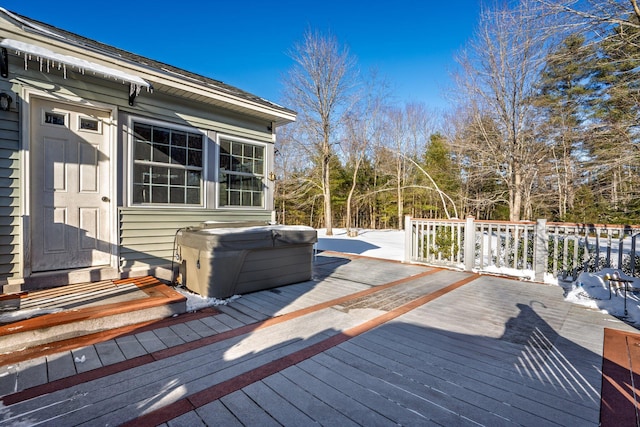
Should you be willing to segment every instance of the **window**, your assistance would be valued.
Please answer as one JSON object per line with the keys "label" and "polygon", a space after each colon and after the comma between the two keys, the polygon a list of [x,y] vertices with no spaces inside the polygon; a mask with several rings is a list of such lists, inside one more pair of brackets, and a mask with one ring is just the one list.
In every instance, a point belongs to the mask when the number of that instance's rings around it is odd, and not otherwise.
{"label": "window", "polygon": [[133,126],[133,167],[132,200],[133,204],[166,205],[203,205],[202,191],[204,137],[201,133],[187,131],[159,125],[135,122]]}
{"label": "window", "polygon": [[44,124],[59,126],[67,126],[68,114],[64,113],[58,113],[50,111],[45,111],[43,119]]}
{"label": "window", "polygon": [[263,182],[264,172],[265,146],[227,139],[220,139],[220,155],[219,159],[220,171],[219,206],[264,207],[264,186]]}

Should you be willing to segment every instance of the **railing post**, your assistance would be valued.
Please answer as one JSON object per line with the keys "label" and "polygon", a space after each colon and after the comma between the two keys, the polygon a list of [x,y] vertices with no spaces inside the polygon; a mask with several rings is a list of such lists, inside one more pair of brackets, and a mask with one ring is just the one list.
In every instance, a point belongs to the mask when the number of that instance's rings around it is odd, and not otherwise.
{"label": "railing post", "polygon": [[404,241],[404,263],[410,263],[412,259],[412,248],[414,240],[413,235],[412,219],[410,215],[405,215],[404,234],[405,232]]}
{"label": "railing post", "polygon": [[465,271],[472,271],[475,265],[475,244],[476,240],[475,235],[475,226],[473,217],[467,217],[466,222],[464,234],[464,265]]}
{"label": "railing post", "polygon": [[[636,239],[640,234],[635,234],[637,235],[632,235],[631,242],[630,263],[630,273],[632,277],[635,277],[635,273],[636,267],[635,263],[636,253]],[[620,264],[619,268],[622,269],[622,267]]]}
{"label": "railing post", "polygon": [[536,224],[534,246],[534,280],[538,282],[544,282],[544,275],[547,271],[548,255],[548,237],[546,229],[546,219],[538,219]]}

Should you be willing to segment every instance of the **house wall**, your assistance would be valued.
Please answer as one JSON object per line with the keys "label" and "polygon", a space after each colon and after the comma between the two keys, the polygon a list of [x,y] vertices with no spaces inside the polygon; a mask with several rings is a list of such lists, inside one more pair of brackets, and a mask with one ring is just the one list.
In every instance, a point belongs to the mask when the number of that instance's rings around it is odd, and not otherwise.
{"label": "house wall", "polygon": [[26,178],[20,167],[23,150],[20,134],[25,125],[20,123],[16,104],[27,112],[25,94],[47,93],[57,99],[113,108],[117,113],[115,119],[118,158],[113,165],[116,192],[111,196],[117,200],[117,210],[113,225],[117,228],[119,267],[124,274],[132,270],[142,274],[160,265],[170,266],[175,233],[179,228],[195,225],[207,220],[224,221],[256,220],[267,221],[272,219],[272,204],[273,184],[267,180],[266,208],[258,210],[229,210],[181,208],[170,209],[130,207],[126,206],[127,136],[126,128],[129,116],[148,118],[204,130],[212,138],[219,133],[267,143],[267,171],[272,170],[274,136],[267,120],[248,117],[210,105],[157,91],[149,94],[144,88],[132,107],[128,105],[128,85],[100,76],[83,75],[68,69],[65,79],[62,70],[53,69],[41,72],[36,62],[30,61],[26,70],[23,56],[17,57],[10,52],[9,79],[0,79],[0,90],[15,93],[13,111],[0,113],[0,210],[2,214],[0,226],[0,280],[22,276],[23,265],[28,266],[28,250],[22,250],[28,243],[28,237],[21,233],[21,225],[28,226],[28,218],[21,220],[21,209],[26,205],[20,198],[20,179]]}
{"label": "house wall", "polygon": [[19,148],[20,134],[19,115],[16,103],[16,96],[11,91],[11,85],[6,81],[0,79],[0,92],[9,94],[14,99],[10,111],[0,111],[0,285],[10,279],[21,276],[20,262],[21,256],[20,203],[20,153]]}

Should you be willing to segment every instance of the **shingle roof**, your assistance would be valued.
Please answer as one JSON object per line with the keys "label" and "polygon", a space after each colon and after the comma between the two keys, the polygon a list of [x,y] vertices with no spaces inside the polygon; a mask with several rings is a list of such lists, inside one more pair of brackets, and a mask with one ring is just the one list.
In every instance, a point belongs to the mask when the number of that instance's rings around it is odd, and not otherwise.
{"label": "shingle roof", "polygon": [[158,61],[135,54],[85,37],[48,24],[16,13],[9,12],[22,20],[23,30],[39,33],[48,37],[55,37],[62,41],[69,43],[109,56],[151,69],[157,72],[171,74],[209,88],[213,88],[217,90],[248,101],[286,112],[295,114],[294,111],[220,81],[198,74]]}

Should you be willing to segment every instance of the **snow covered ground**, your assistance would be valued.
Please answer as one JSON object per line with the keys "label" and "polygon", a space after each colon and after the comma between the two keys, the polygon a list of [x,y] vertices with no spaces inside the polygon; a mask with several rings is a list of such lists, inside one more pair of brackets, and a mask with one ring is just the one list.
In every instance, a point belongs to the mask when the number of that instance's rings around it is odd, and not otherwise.
{"label": "snow covered ground", "polygon": [[[555,284],[564,288],[567,301],[603,311],[632,323],[640,328],[640,278],[631,278],[618,271],[611,269],[605,269],[597,273],[581,273],[575,282],[559,282],[554,279]],[[333,236],[327,236],[325,229],[319,229],[317,249],[321,251],[326,250],[397,261],[402,261],[404,257],[404,232],[397,230],[358,230],[357,237],[349,237],[345,229],[334,229]],[[226,304],[239,296],[234,296],[228,299],[204,298],[185,289],[177,290],[187,297],[187,311],[193,311],[212,306]],[[11,322],[47,313],[41,310],[33,312],[26,310],[0,314],[0,322]],[[624,279],[630,280],[626,301],[626,316],[625,312],[625,301],[623,289],[616,290],[614,285],[609,292],[609,282],[606,278],[607,273],[610,277],[616,272]],[[500,270],[492,273],[501,274],[509,274],[509,272]],[[60,310],[49,310],[53,312]]]}
{"label": "snow covered ground", "polygon": [[[608,282],[605,278],[606,274],[613,275],[615,270],[606,269],[597,273],[581,273],[575,282],[560,282],[555,284],[564,288],[567,301],[603,311],[634,324],[640,327],[640,278],[630,278],[619,272],[621,278],[632,280],[629,285],[630,289],[638,288],[639,292],[627,292],[627,312],[626,316],[624,306],[625,302],[623,289],[614,293],[615,285],[609,298],[609,291]],[[325,229],[319,229],[317,249],[347,253],[398,261],[402,261],[404,256],[404,232],[397,230],[358,230],[358,237],[349,237],[345,229],[333,229],[333,236],[327,236]],[[182,292],[188,297],[188,310],[195,310],[208,306],[226,304],[229,300],[206,299],[186,291]],[[509,274],[509,272],[500,270],[493,273]]]}

